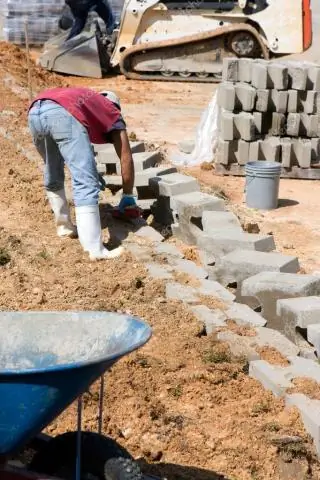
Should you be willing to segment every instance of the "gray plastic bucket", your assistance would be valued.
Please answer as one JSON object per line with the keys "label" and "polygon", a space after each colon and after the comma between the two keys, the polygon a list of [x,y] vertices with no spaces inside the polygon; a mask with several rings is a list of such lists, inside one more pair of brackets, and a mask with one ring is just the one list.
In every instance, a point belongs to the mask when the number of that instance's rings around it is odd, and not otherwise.
{"label": "gray plastic bucket", "polygon": [[281,164],[276,162],[260,161],[247,162],[245,169],[246,177],[246,185],[245,189],[246,195],[246,205],[250,208],[265,210],[274,209],[278,207],[278,203],[279,187],[281,171]]}

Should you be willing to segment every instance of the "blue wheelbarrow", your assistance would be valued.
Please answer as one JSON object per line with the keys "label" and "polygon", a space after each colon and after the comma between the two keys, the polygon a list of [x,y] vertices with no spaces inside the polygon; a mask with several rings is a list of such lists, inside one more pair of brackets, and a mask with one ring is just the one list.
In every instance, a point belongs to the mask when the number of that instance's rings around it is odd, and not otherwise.
{"label": "blue wheelbarrow", "polygon": [[[130,454],[111,438],[102,435],[103,413],[103,374],[122,357],[144,345],[151,336],[151,328],[139,319],[121,314],[100,312],[0,312],[0,480],[42,480],[52,478],[63,480],[138,480],[152,478],[143,476]],[[98,432],[81,432],[82,396],[99,377],[101,381],[98,424]],[[42,442],[35,442],[43,430],[65,409],[78,398],[78,407],[77,430],[63,434]],[[10,460],[32,445],[37,445],[35,452],[23,468],[17,468]]]}

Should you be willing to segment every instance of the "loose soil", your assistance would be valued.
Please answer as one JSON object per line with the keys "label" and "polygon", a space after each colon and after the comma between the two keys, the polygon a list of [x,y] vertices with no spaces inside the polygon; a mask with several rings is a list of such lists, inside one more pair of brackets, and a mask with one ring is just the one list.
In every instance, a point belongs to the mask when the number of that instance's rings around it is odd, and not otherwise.
{"label": "loose soil", "polygon": [[[105,414],[103,432],[115,438],[137,458],[145,471],[179,480],[223,480],[315,480],[320,478],[320,466],[315,456],[315,450],[295,409],[284,409],[284,400],[275,398],[248,375],[248,366],[243,360],[232,357],[227,346],[217,341],[214,336],[204,336],[202,327],[181,304],[164,300],[164,283],[148,279],[144,267],[127,254],[123,258],[107,262],[89,262],[75,239],[63,241],[57,238],[50,210],[44,198],[40,160],[30,145],[30,139],[26,126],[26,83],[18,72],[16,83],[4,84],[3,79],[8,72],[15,76],[15,67],[4,66],[0,61],[1,98],[0,163],[0,273],[0,310],[91,310],[127,312],[139,316],[153,327],[153,337],[147,345],[118,362],[106,376],[107,390],[103,400]],[[158,131],[158,112],[165,109],[161,102],[167,91],[176,92],[181,106],[197,101],[191,94],[186,100],[183,90],[203,90],[196,86],[161,86],[130,83],[116,80],[115,85],[126,84],[126,99],[141,97],[141,104],[144,109],[143,89],[156,93],[157,115],[154,126]],[[84,427],[92,430],[97,427],[98,386],[94,385],[85,396]],[[75,407],[71,406],[46,430],[54,435],[74,429],[76,424]],[[280,436],[301,437],[299,449],[286,450],[273,444],[275,433]],[[57,84],[57,77],[40,73],[34,67],[33,80],[36,89]],[[103,222],[108,224],[110,234],[115,226],[101,204]],[[11,47],[5,61],[11,63]],[[24,154],[30,152],[34,161],[28,160]],[[136,114],[137,125],[143,116]],[[182,123],[188,120],[188,109]],[[22,87],[18,95],[15,85]],[[109,233],[105,228],[104,232],[106,241]],[[0,51],[7,50],[3,44]]]}

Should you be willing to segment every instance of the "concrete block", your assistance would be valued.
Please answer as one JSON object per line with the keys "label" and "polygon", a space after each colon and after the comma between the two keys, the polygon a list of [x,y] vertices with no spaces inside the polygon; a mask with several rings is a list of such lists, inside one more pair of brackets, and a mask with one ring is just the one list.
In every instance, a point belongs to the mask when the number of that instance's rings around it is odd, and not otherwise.
{"label": "concrete block", "polygon": [[266,89],[258,89],[256,92],[256,104],[255,109],[259,112],[267,112],[270,102],[270,90]]}
{"label": "concrete block", "polygon": [[175,237],[179,239],[183,242],[188,245],[197,245],[198,240],[203,234],[202,230],[191,222],[176,222],[171,225],[172,233]]}
{"label": "concrete block", "polygon": [[198,241],[199,248],[211,254],[216,258],[223,256],[237,249],[250,250],[254,250],[264,252],[272,252],[275,248],[273,236],[268,236],[236,231],[238,230],[228,228],[226,231],[222,229],[218,232],[211,231],[211,233],[201,236]]}
{"label": "concrete block", "polygon": [[305,429],[310,434],[314,441],[314,443],[318,456],[320,456],[320,400],[313,400],[309,398],[303,394],[292,394],[286,396],[286,405],[290,407],[293,406],[297,408],[300,412]]}
{"label": "concrete block", "polygon": [[242,303],[246,303],[255,308],[261,306],[262,310],[261,314],[267,321],[269,327],[279,331],[285,332],[286,326],[284,319],[277,315],[276,306],[278,300],[283,299],[314,296],[320,294],[320,278],[312,275],[300,275],[289,273],[280,273],[268,271],[260,271],[262,272],[244,280],[241,289],[241,295]]}
{"label": "concrete block", "polygon": [[[145,170],[141,172],[136,172],[135,176],[134,187],[144,187],[149,186],[149,181],[151,178],[169,174],[178,172],[175,167],[156,167],[150,168]],[[122,186],[122,175],[108,175],[103,177],[107,185],[113,187]]]}
{"label": "concrete block", "polygon": [[237,163],[243,165],[247,163],[249,159],[249,151],[250,143],[243,140],[224,141],[220,139],[219,140],[215,161],[215,162],[219,164],[228,165],[232,163]]}
{"label": "concrete block", "polygon": [[296,90],[288,90],[288,101],[287,112],[290,113],[297,113],[298,109],[298,91]]}
{"label": "concrete block", "polygon": [[222,78],[223,82],[238,82],[239,78],[239,61],[236,57],[232,58],[225,57],[223,60],[223,67]]}
{"label": "concrete block", "polygon": [[[160,153],[158,152],[139,152],[141,153],[136,153],[132,154],[135,171],[136,172],[141,172],[149,168],[155,167],[157,164],[161,159]],[[116,173],[121,176],[121,165],[119,160],[116,164]]]}
{"label": "concrete block", "polygon": [[307,79],[307,89],[310,90],[316,91],[320,91],[320,67],[317,65],[311,65],[308,70]]}
{"label": "concrete block", "polygon": [[180,259],[184,258],[184,256],[182,252],[174,245],[169,243],[161,243],[156,245],[154,249],[154,253],[157,255],[168,257],[172,257]]}
{"label": "concrete block", "polygon": [[319,323],[315,324],[312,324],[307,326],[307,334],[308,342],[312,344],[314,346],[317,353],[318,358],[320,358],[320,327]]}
{"label": "concrete block", "polygon": [[192,277],[199,279],[207,279],[208,275],[207,271],[203,268],[197,265],[192,261],[184,259],[178,259],[174,257],[170,257],[172,258],[168,258],[168,262],[171,267],[176,271],[182,273],[188,274]]}
{"label": "concrete block", "polygon": [[193,218],[201,218],[204,211],[225,211],[225,202],[221,198],[198,191],[196,192],[179,195],[172,196],[170,199],[170,204],[171,208],[177,212],[179,217],[179,221],[180,223],[182,218],[184,222],[189,222]]}
{"label": "concrete block", "polygon": [[215,232],[231,228],[231,229],[235,229],[240,232],[243,232],[239,218],[233,213],[228,211],[203,211],[202,217],[202,221],[203,231],[207,233]]}
{"label": "concrete block", "polygon": [[293,137],[299,137],[301,119],[300,114],[296,113],[289,113],[287,117],[287,123],[286,132],[288,136]]}
{"label": "concrete block", "polygon": [[236,111],[237,110],[248,112],[252,112],[254,108],[256,100],[256,89],[249,85],[245,83],[237,83],[235,86],[236,97],[235,104]]}
{"label": "concrete block", "polygon": [[195,145],[194,141],[192,140],[184,140],[178,143],[178,147],[180,151],[187,154],[191,154],[193,152]]}
{"label": "concrete block", "polygon": [[248,142],[241,139],[237,142],[237,150],[235,153],[236,160],[239,165],[245,165],[249,160],[249,150],[250,146],[249,142]]}
{"label": "concrete block", "polygon": [[168,280],[173,278],[173,275],[170,268],[162,264],[154,263],[149,263],[145,265],[148,271],[148,275],[153,278],[159,280]]}
{"label": "concrete block", "polygon": [[270,111],[274,111],[280,113],[285,113],[287,112],[288,100],[288,91],[283,91],[272,89],[270,95],[269,107]]}
{"label": "concrete block", "polygon": [[289,88],[293,90],[298,90],[305,91],[307,88],[308,69],[302,64],[295,63],[291,62],[293,63],[289,63],[288,67],[289,83]]}
{"label": "concrete block", "polygon": [[201,260],[201,264],[205,266],[205,267],[214,265],[216,261],[215,257],[213,255],[202,250],[200,250],[198,251],[200,262]]}
{"label": "concrete block", "polygon": [[175,300],[180,301],[184,303],[193,303],[198,301],[199,299],[197,292],[194,288],[189,286],[183,285],[177,282],[170,282],[166,284],[166,298],[169,300]]}
{"label": "concrete block", "polygon": [[292,158],[293,153],[292,150],[293,148],[291,138],[282,138],[281,141],[281,162],[283,167],[285,168],[289,168],[292,166],[293,160],[293,156]]}
{"label": "concrete block", "polygon": [[252,67],[254,60],[250,58],[241,58],[239,59],[238,68],[238,80],[241,82],[247,83],[251,83],[252,75]]}
{"label": "concrete block", "polygon": [[284,90],[288,89],[289,80],[288,69],[286,65],[274,63],[273,62],[268,65],[267,69],[268,75],[268,81],[267,86],[271,89]]}
{"label": "concrete block", "polygon": [[164,241],[164,237],[156,230],[150,226],[148,225],[143,225],[140,227],[134,232],[137,236],[148,239],[151,241],[156,242],[160,242]]}
{"label": "concrete block", "polygon": [[309,114],[315,114],[318,112],[318,108],[317,104],[318,100],[318,92],[314,91],[300,91],[298,95],[298,112]]}
{"label": "concrete block", "polygon": [[[108,152],[115,153],[115,150],[113,144],[92,144],[95,152],[99,154],[101,152]],[[144,152],[145,150],[145,146],[144,142],[138,141],[130,141],[131,152],[134,153]]]}
{"label": "concrete block", "polygon": [[200,187],[197,181],[194,177],[177,173],[171,173],[173,174],[164,175],[150,178],[149,184],[153,191],[156,196],[160,196],[171,197],[171,196],[183,194],[191,192],[199,192]]}
{"label": "concrete block", "polygon": [[299,349],[281,334],[273,330],[263,327],[254,328],[256,335],[254,336],[239,335],[231,331],[219,332],[217,336],[218,339],[228,343],[232,353],[237,356],[240,355],[245,355],[249,361],[255,360],[260,358],[259,348],[267,347],[276,349],[285,357],[290,358],[299,353]]}
{"label": "concrete block", "polygon": [[105,164],[97,163],[97,170],[99,174],[104,175],[107,173],[106,170],[106,166]]}
{"label": "concrete block", "polygon": [[282,113],[273,112],[272,115],[272,124],[269,133],[273,136],[283,136],[286,132],[286,115]]}
{"label": "concrete block", "polygon": [[[257,135],[263,136],[261,135],[269,134],[272,127],[273,115],[275,115],[271,112],[264,112],[266,113],[258,112],[253,112],[254,121]],[[283,115],[281,114],[276,114],[279,115]]]}
{"label": "concrete block", "polygon": [[319,116],[315,115],[301,114],[300,116],[301,120],[300,125],[300,135],[303,136],[311,138],[315,138],[319,136]]}
{"label": "concrete block", "polygon": [[234,111],[235,107],[236,94],[234,85],[230,83],[221,83],[218,88],[217,95],[217,102],[219,106],[227,111],[232,112]]}
{"label": "concrete block", "polygon": [[268,66],[265,64],[259,62],[255,62],[252,66],[252,73],[251,71],[252,78],[251,83],[252,81],[252,86],[256,88],[257,89],[267,89],[268,81]]}
{"label": "concrete block", "polygon": [[311,156],[311,163],[314,164],[319,164],[320,156],[320,138],[312,138],[311,141],[311,149],[312,147]]}
{"label": "concrete block", "polygon": [[235,116],[232,112],[223,111],[221,114],[220,135],[221,140],[226,141],[231,141],[235,139],[240,137],[239,133],[236,136],[235,125]]}
{"label": "concrete block", "polygon": [[294,162],[300,166],[298,167],[305,168],[310,168],[311,164],[312,154],[312,145],[310,140],[299,138],[301,139],[295,139],[292,144],[292,149]]}
{"label": "concrete block", "polygon": [[208,296],[215,297],[223,301],[228,304],[232,303],[235,299],[235,295],[231,293],[228,289],[224,288],[221,284],[215,281],[204,279],[206,280],[200,280],[200,287],[196,290],[202,295]]}
{"label": "concrete block", "polygon": [[233,118],[234,124],[235,138],[240,139],[247,141],[253,141],[256,136],[256,130],[255,119],[253,115],[246,112],[242,112],[234,116],[234,120]]}
{"label": "concrete block", "polygon": [[267,322],[261,315],[253,310],[248,306],[244,304],[237,303],[233,303],[225,312],[228,319],[235,321],[238,325],[243,326],[264,327]]}
{"label": "concrete block", "polygon": [[288,379],[286,375],[286,370],[282,369],[263,360],[251,361],[249,367],[249,376],[255,379],[261,383],[266,390],[270,390],[276,396],[281,397],[285,395],[287,389],[292,387],[291,379]]}
{"label": "concrete block", "polygon": [[275,137],[270,137],[265,140],[259,140],[255,142],[250,142],[249,157],[249,161],[261,160],[281,162],[281,142],[279,138]]}
{"label": "concrete block", "polygon": [[288,256],[279,253],[269,252],[268,253],[250,250],[237,249],[221,258],[214,269],[212,279],[220,281],[224,285],[232,284],[236,282],[239,288],[242,282],[246,279],[261,272],[280,272],[295,273],[299,271],[299,263],[297,257]]}
{"label": "concrete block", "polygon": [[308,297],[300,297],[285,299],[278,299],[276,310],[278,316],[285,322],[293,326],[293,328],[298,327],[305,330],[309,325],[316,324],[320,324],[320,296],[310,296]]}
{"label": "concrete block", "polygon": [[226,316],[222,311],[218,310],[210,310],[207,306],[203,305],[197,305],[189,308],[196,317],[205,327],[206,334],[209,335],[213,333],[218,329],[226,326],[225,322]]}

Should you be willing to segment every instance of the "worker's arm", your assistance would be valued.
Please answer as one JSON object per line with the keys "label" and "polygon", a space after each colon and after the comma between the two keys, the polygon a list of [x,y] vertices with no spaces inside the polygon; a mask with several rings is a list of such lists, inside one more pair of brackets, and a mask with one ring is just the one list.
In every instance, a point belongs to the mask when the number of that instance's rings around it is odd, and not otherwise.
{"label": "worker's arm", "polygon": [[126,130],[113,130],[110,134],[112,142],[115,148],[117,154],[120,160],[121,166],[121,171],[123,183],[123,193],[126,195],[132,195],[134,183],[134,167],[131,149],[128,136]]}

